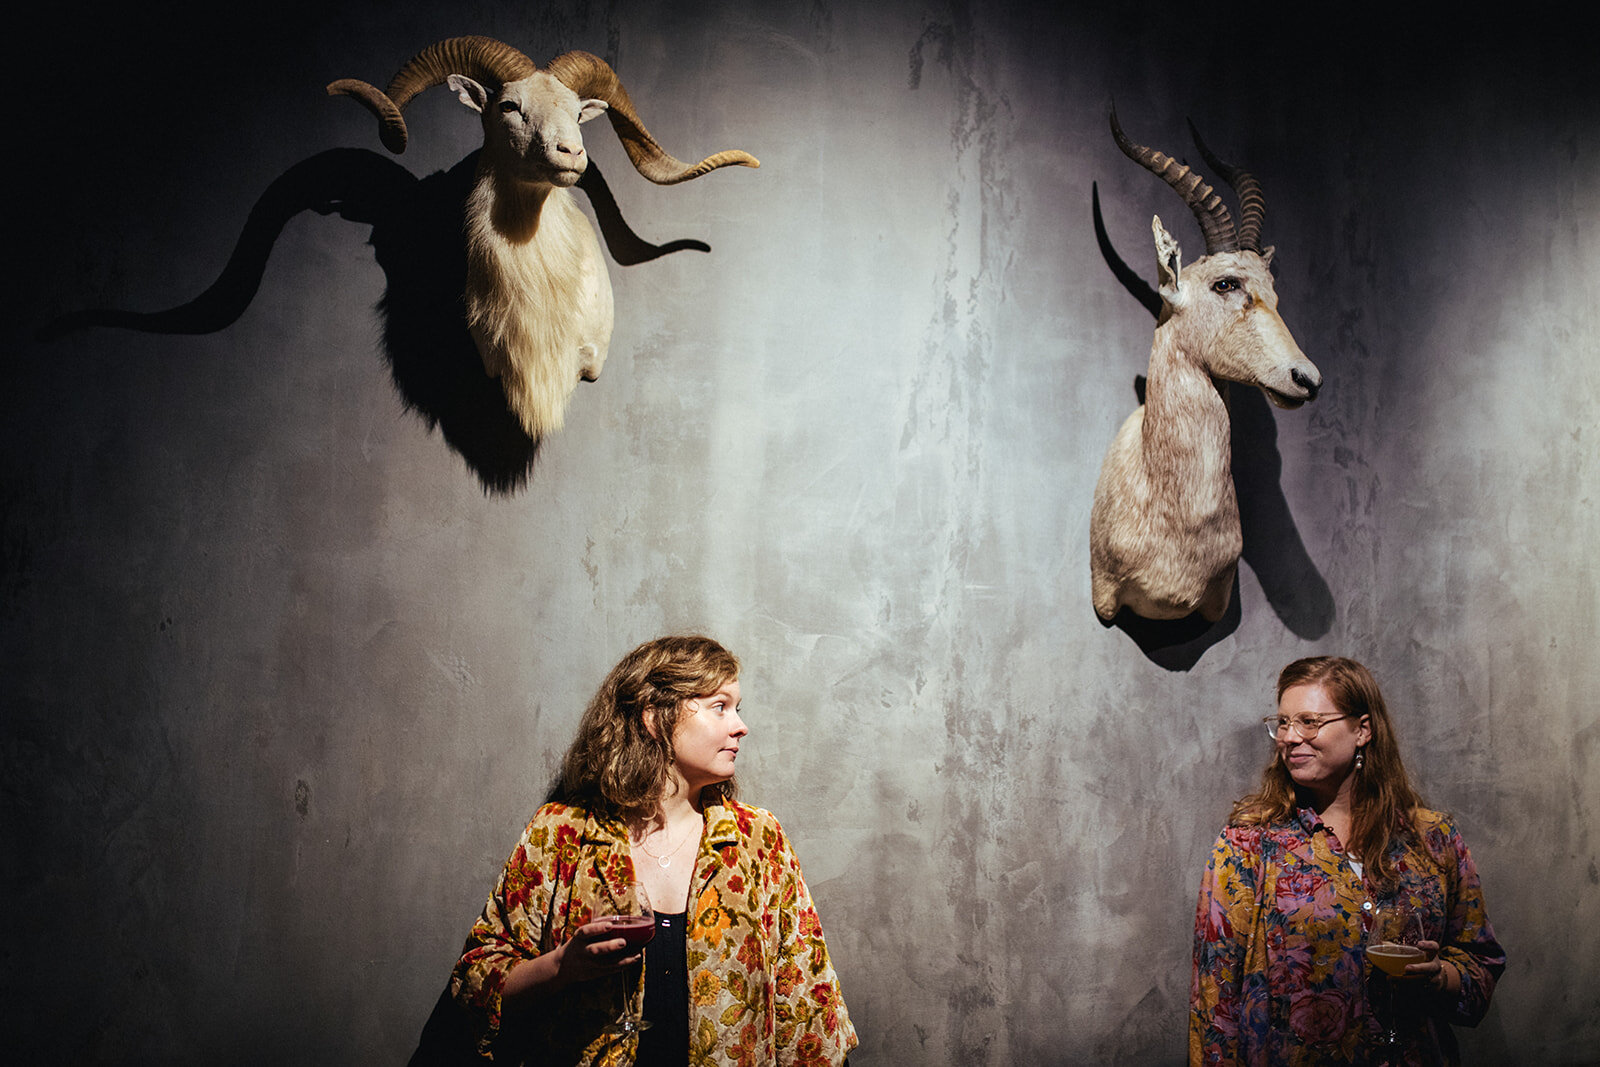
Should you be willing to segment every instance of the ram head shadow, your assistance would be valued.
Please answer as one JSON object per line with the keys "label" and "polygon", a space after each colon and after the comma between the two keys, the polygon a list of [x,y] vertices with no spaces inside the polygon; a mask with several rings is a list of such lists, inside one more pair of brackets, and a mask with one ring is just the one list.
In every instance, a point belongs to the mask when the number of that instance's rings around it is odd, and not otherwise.
{"label": "ram head shadow", "polygon": [[[1229,380],[1213,373],[1211,381],[1226,411],[1227,469],[1236,503],[1241,557],[1250,564],[1276,614],[1295,634],[1310,639],[1326,634],[1334,615],[1331,593],[1305,549],[1280,485],[1282,461],[1276,446],[1276,423],[1263,390],[1229,388]],[[1103,622],[1124,630],[1150,659],[1170,669],[1188,669],[1212,646],[1235,630],[1240,620],[1237,566],[1230,565],[1222,583],[1214,583],[1211,616],[1198,608],[1176,617],[1153,618],[1139,613],[1125,603],[1114,603],[1109,617],[1095,604]],[[1097,243],[1112,274],[1161,324],[1170,309],[1162,296],[1120,258],[1106,233],[1096,186],[1092,190],[1092,214]],[[1258,184],[1251,176],[1215,157],[1194,131],[1196,144],[1209,166],[1222,175],[1240,195],[1243,222],[1236,233],[1253,249],[1257,249],[1264,206]],[[1210,248],[1227,242],[1220,225],[1197,211]],[[1125,141],[1112,118],[1113,127],[1125,152],[1140,162],[1138,151],[1160,156]],[[1141,375],[1135,379],[1136,399],[1142,411],[1146,402],[1147,379]],[[1313,368],[1301,371],[1313,396],[1321,378],[1312,383]],[[1194,177],[1192,181],[1209,201],[1212,192]],[[1160,157],[1173,172],[1180,167],[1167,157]],[[1179,181],[1193,173],[1184,168]],[[1223,208],[1222,224],[1230,224]]]}

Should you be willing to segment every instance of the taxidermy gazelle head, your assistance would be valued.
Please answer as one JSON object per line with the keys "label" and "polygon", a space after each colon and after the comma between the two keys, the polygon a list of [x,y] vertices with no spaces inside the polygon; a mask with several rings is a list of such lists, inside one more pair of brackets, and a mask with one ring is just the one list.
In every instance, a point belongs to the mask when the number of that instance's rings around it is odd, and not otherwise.
{"label": "taxidermy gazelle head", "polygon": [[1109,122],[1120,150],[1168,183],[1196,216],[1206,240],[1205,254],[1185,268],[1178,244],[1156,216],[1153,220],[1161,309],[1150,355],[1145,404],[1127,418],[1107,452],[1096,488],[1090,526],[1093,605],[1101,619],[1110,620],[1123,605],[1147,619],[1178,619],[1198,611],[1208,621],[1217,621],[1227,608],[1243,540],[1230,466],[1230,433],[1224,383],[1235,382],[1259,388],[1276,407],[1293,408],[1315,398],[1323,380],[1281,320],[1270,267],[1273,249],[1259,244],[1265,204],[1254,177],[1214,157],[1195,134],[1203,159],[1232,186],[1240,201],[1241,220],[1237,228],[1221,198],[1191,168],[1126,138],[1113,111]]}

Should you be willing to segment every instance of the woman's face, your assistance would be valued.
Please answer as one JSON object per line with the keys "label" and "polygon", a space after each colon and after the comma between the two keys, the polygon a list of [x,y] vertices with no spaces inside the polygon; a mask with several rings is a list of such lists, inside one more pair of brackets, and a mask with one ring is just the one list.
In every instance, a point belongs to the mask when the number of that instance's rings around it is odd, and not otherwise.
{"label": "woman's face", "polygon": [[692,796],[706,786],[726,781],[734,776],[736,759],[741,739],[749,732],[739,715],[740,687],[736,679],[708,695],[687,700],[679,713],[673,742],[676,769],[688,786]]}
{"label": "woman's face", "polygon": [[1284,692],[1279,701],[1279,715],[1295,721],[1304,716],[1325,722],[1312,738],[1305,738],[1297,727],[1292,726],[1277,741],[1278,750],[1296,786],[1329,795],[1334,794],[1353,771],[1356,754],[1371,738],[1370,728],[1365,717],[1332,719],[1342,714],[1319,684],[1292,686]]}

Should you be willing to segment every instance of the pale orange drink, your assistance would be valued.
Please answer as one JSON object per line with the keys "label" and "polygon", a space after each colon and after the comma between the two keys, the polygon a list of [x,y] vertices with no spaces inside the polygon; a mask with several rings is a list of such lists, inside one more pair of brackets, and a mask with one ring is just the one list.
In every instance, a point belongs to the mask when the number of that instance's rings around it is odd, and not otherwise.
{"label": "pale orange drink", "polygon": [[1408,964],[1422,962],[1426,955],[1424,950],[1415,946],[1389,942],[1368,946],[1365,952],[1372,963],[1392,977],[1406,977],[1405,968]]}

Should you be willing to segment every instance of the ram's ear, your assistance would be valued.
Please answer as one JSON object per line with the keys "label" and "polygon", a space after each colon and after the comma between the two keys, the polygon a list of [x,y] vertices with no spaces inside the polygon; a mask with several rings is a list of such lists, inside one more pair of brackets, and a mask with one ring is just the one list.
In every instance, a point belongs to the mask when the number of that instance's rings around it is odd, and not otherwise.
{"label": "ram's ear", "polygon": [[446,80],[450,89],[455,92],[462,103],[476,112],[483,113],[488,105],[490,95],[484,86],[465,76],[451,73]]}
{"label": "ram's ear", "polygon": [[606,101],[599,99],[581,99],[580,104],[580,113],[577,121],[581,124],[598,117],[608,109],[608,105]]}

